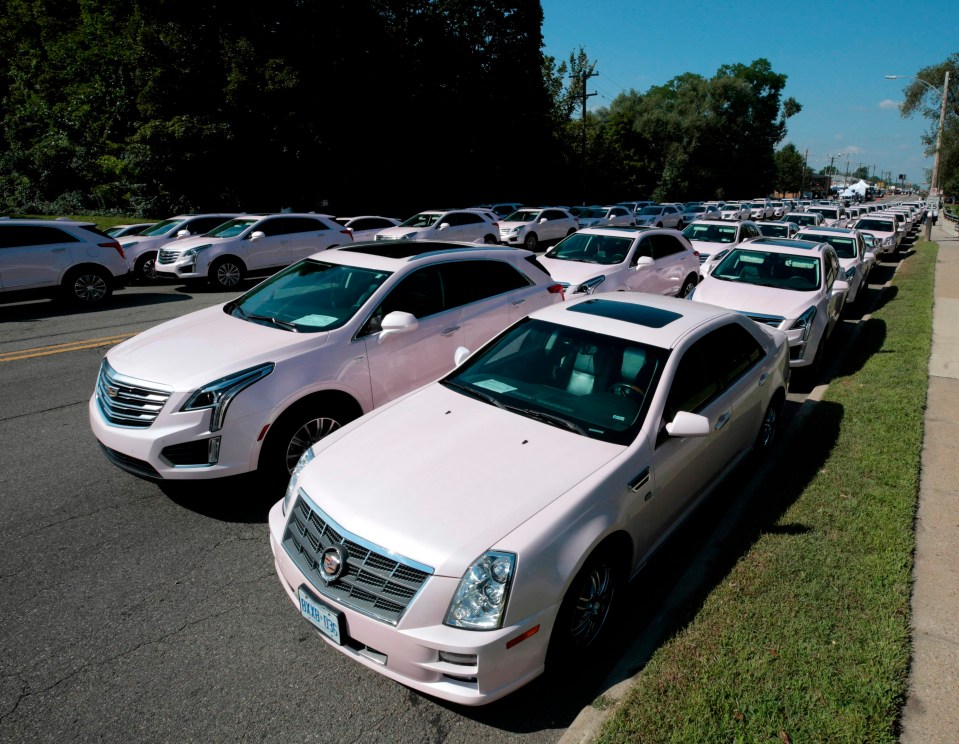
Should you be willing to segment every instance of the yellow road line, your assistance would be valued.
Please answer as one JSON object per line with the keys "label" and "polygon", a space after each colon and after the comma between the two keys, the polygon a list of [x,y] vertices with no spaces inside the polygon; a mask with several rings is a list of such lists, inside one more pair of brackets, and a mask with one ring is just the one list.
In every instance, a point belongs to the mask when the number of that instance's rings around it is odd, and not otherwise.
{"label": "yellow road line", "polygon": [[81,350],[94,348],[105,345],[112,345],[120,342],[137,334],[135,333],[118,335],[35,348],[4,353],[0,353],[0,363],[40,357]]}

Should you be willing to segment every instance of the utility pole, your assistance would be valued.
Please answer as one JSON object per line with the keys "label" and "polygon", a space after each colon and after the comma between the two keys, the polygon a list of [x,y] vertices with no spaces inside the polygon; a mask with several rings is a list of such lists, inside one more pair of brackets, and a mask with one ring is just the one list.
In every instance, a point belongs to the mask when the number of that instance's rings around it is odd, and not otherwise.
{"label": "utility pole", "polygon": [[832,154],[828,155],[830,161],[828,179],[827,192],[826,196],[827,198],[831,197],[832,189],[833,163],[836,156]]}
{"label": "utility pole", "polygon": [[804,161],[803,168],[801,176],[801,186],[798,198],[800,199],[804,199],[804,191],[805,177],[807,169],[808,157],[808,148],[806,148],[804,155]]}
{"label": "utility pole", "polygon": [[593,67],[582,70],[581,77],[582,77],[581,88],[582,110],[582,183],[583,205],[587,205],[587,169],[588,165],[587,154],[587,99],[598,94],[594,93],[587,93],[586,87],[589,78],[598,76]]}

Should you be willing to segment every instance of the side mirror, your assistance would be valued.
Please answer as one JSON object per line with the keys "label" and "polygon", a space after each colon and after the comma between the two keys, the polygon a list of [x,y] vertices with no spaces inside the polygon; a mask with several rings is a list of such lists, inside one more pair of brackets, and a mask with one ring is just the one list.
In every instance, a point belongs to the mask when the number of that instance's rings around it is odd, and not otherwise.
{"label": "side mirror", "polygon": [[461,365],[470,355],[471,353],[469,349],[463,346],[456,347],[454,354],[454,365],[457,367]]}
{"label": "side mirror", "polygon": [[249,240],[253,241],[262,239],[266,237],[265,233],[262,231],[255,231],[249,235]]}
{"label": "side mirror", "polygon": [[847,292],[850,287],[849,283],[844,280],[836,280],[833,284],[832,290],[834,294],[835,293]]}
{"label": "side mirror", "polygon": [[863,262],[866,264],[874,264],[876,260],[876,255],[872,252],[868,251],[864,253]]}
{"label": "side mirror", "polygon": [[640,256],[634,264],[636,268],[640,268],[653,265],[655,260],[649,256]]}
{"label": "side mirror", "polygon": [[438,231],[448,229],[450,226],[450,224],[445,222],[440,224],[437,228]]}
{"label": "side mirror", "polygon": [[192,237],[190,231],[185,229],[178,230],[175,236],[175,239],[179,239],[188,237]]}
{"label": "side mirror", "polygon": [[416,330],[418,327],[418,321],[416,317],[410,313],[402,311],[392,311],[385,316],[381,323],[381,331],[378,338],[378,343],[383,343],[385,339],[390,336]]}
{"label": "side mirror", "polygon": [[708,418],[704,416],[684,411],[680,411],[674,417],[673,421],[666,424],[666,431],[670,436],[679,438],[686,437],[700,437],[708,435],[711,429],[710,423]]}
{"label": "side mirror", "polygon": [[548,221],[547,218],[544,217],[539,219],[539,223],[542,224],[547,222]]}

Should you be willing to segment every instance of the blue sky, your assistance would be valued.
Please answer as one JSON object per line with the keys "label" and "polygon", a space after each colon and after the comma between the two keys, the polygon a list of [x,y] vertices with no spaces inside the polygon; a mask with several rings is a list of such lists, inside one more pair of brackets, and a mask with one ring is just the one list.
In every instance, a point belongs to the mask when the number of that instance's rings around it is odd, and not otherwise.
{"label": "blue sky", "polygon": [[687,71],[711,77],[722,64],[750,63],[761,57],[769,60],[774,72],[788,76],[783,98],[791,96],[804,106],[801,112],[788,120],[786,140],[803,152],[808,148],[808,164],[817,170],[829,164],[830,153],[839,172],[864,165],[876,172],[906,173],[908,181],[924,183],[933,160],[925,156],[920,137],[933,123],[921,116],[904,120],[898,110],[906,80],[886,80],[885,74],[910,75],[927,66],[937,64],[959,50],[959,3],[940,0],[825,2],[745,2],[738,0],[651,2],[616,0],[542,0],[544,51],[561,62],[582,45],[600,75],[589,80],[590,106],[608,106],[619,93],[632,89],[643,92]]}

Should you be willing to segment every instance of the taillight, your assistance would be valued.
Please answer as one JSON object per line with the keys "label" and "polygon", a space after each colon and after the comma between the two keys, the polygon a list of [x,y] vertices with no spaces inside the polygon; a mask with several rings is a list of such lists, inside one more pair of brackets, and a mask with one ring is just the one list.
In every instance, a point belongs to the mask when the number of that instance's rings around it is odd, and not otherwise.
{"label": "taillight", "polygon": [[552,294],[559,294],[564,301],[565,299],[564,291],[562,284],[557,283],[549,286],[547,291]]}
{"label": "taillight", "polygon": [[125,258],[125,256],[121,245],[116,241],[110,241],[97,244],[99,247],[110,248],[114,248],[119,254],[121,258]]}
{"label": "taillight", "polygon": [[347,228],[346,229],[342,229],[340,232],[345,235],[349,236],[351,243],[353,240],[353,234],[351,230]]}

